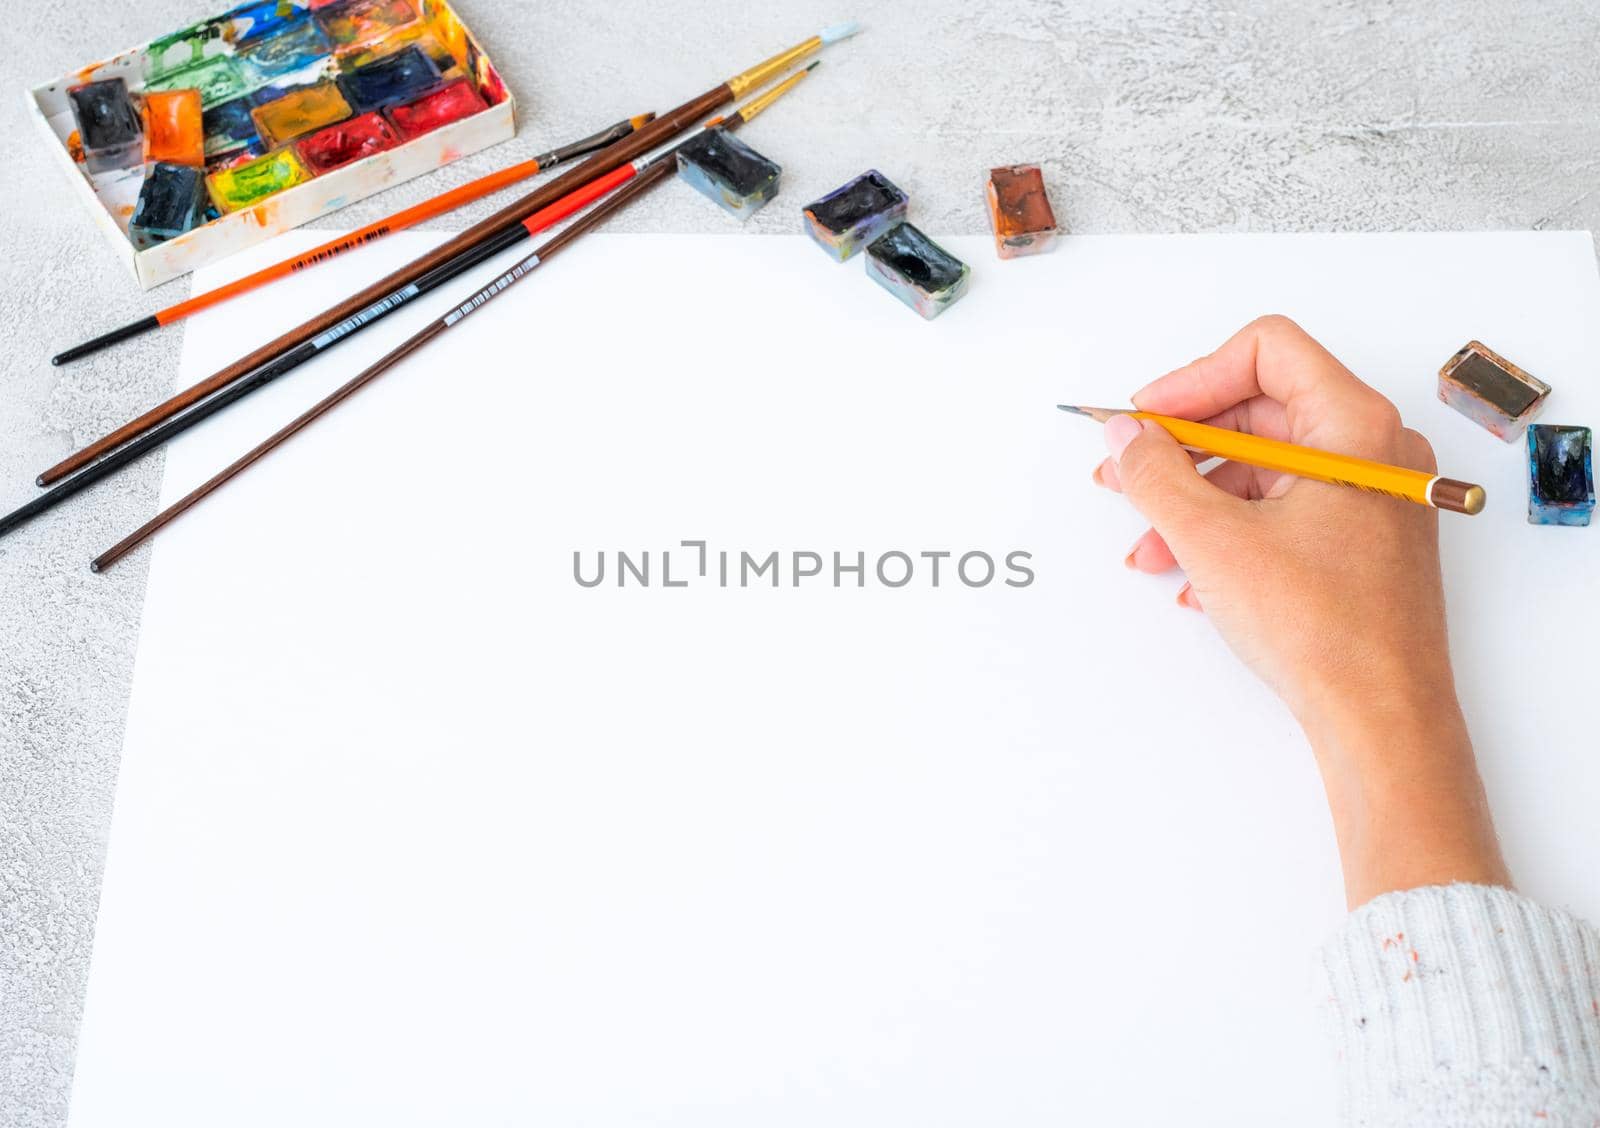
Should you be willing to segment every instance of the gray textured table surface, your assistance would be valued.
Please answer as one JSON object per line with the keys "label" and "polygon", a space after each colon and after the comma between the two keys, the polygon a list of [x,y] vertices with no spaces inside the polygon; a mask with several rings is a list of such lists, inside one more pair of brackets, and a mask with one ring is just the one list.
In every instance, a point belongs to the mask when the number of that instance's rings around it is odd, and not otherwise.
{"label": "gray textured table surface", "polygon": [[[949,0],[831,5],[799,0],[776,13],[733,3],[520,4],[459,0],[458,7],[498,64],[522,106],[517,139],[338,214],[335,226],[360,224],[607,121],[676,102],[825,24],[855,16],[867,30],[829,56],[800,96],[751,128],[750,140],[786,167],[785,200],[798,203],[873,164],[912,192],[919,225],[939,234],[985,231],[981,175],[993,163],[1042,162],[1062,221],[1074,232],[1593,228],[1600,226],[1600,11],[1581,0],[1440,5],[1427,0],[1349,0],[1317,6],[1286,0],[1022,0],[996,8]],[[146,552],[101,578],[87,572],[86,560],[153,512],[161,469],[158,456],[0,543],[0,1125],[64,1124],[147,566]],[[0,403],[0,509],[30,498],[35,473],[165,395],[180,351],[181,331],[169,330],[61,371],[44,358],[82,335],[150,312],[187,292],[183,281],[144,295],[127,278],[24,118],[19,90],[223,8],[220,0],[149,0],[139,5],[70,0],[60,5],[14,5],[0,27],[9,93],[0,100],[0,131],[14,146],[0,181],[0,320],[6,335]],[[620,219],[621,231],[728,231],[724,217],[690,192],[663,190]],[[775,205],[751,222],[753,232],[797,231],[797,208]],[[489,212],[483,204],[446,221],[456,228]]]}

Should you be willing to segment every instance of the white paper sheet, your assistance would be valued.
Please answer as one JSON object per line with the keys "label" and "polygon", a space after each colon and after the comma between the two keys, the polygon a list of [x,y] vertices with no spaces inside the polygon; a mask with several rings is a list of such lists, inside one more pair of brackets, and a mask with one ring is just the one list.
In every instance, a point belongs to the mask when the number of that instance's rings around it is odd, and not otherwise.
{"label": "white paper sheet", "polygon": [[[1332,1081],[1314,1011],[1312,953],[1343,912],[1334,845],[1316,773],[1295,725],[1195,616],[1172,606],[1177,580],[1134,576],[1120,561],[1142,525],[1128,506],[1089,484],[1101,436],[1055,402],[1112,403],[1268,310],[1293,314],[1434,439],[1444,472],[1488,486],[1486,514],[1442,519],[1456,667],[1510,859],[1525,891],[1600,919],[1593,694],[1600,532],[1526,525],[1523,447],[1503,445],[1435,400],[1436,368],[1474,336],[1556,385],[1546,421],[1600,421],[1600,289],[1588,234],[1073,238],[1048,257],[998,263],[986,238],[947,241],[976,271],[971,295],[932,324],[800,238],[622,236],[587,239],[164,532],[152,566],[73,1099],[73,1128],[468,1124],[782,1126],[1153,1124],[1316,1125],[1332,1121]],[[185,437],[169,450],[163,498],[169,502],[492,274],[493,265]],[[715,553],[831,553],[1031,552],[1031,586],[932,584],[845,586],[719,587]],[[186,385],[436,237],[408,234],[192,321],[179,382]],[[575,584],[573,553],[651,552],[651,587]],[[196,277],[206,287],[311,240],[294,234]],[[712,565],[701,579],[685,540],[708,541]],[[687,587],[661,586],[662,550]]]}

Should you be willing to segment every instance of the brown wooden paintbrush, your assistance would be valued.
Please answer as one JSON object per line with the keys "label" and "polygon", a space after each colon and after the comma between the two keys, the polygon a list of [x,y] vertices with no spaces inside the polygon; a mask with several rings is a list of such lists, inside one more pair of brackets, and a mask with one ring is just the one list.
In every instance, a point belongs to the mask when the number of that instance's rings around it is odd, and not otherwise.
{"label": "brown wooden paintbrush", "polygon": [[[670,176],[676,165],[676,145],[636,161],[637,174],[615,193],[520,262],[440,318],[433,321],[195,489],[165,509],[90,562],[91,571],[100,572],[116,563],[175,519],[418,350],[459,323],[523,279],[549,259]],[[706,128],[716,125],[731,131],[741,127],[802,81],[817,64],[813,63],[727,118],[708,121]]]}
{"label": "brown wooden paintbrush", "polygon": [[194,295],[147,316],[62,351],[51,358],[51,365],[64,365],[141,334],[170,325],[256,289],[342,255],[366,247],[392,233],[409,228],[494,193],[503,188],[602,149],[649,123],[656,116],[650,112],[617,123],[602,131],[476,179],[211,290]]}
{"label": "brown wooden paintbrush", "polygon": [[424,255],[143,414],[38,475],[38,485],[50,485],[145,432],[229,384],[383,303],[429,272],[521,223],[524,219],[598,177],[650,151],[739,98],[763,86],[825,46],[854,34],[857,26],[852,23],[829,28],[731,78],[669,112]]}

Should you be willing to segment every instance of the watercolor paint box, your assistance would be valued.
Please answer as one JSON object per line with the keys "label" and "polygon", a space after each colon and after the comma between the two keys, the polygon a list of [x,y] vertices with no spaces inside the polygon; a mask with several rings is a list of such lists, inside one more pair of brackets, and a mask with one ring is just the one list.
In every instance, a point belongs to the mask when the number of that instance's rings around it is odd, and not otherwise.
{"label": "watercolor paint box", "polygon": [[[514,101],[488,57],[445,0],[256,0],[27,91],[29,111],[70,174],[76,191],[144,288],[154,286],[515,135]],[[113,129],[102,129],[107,145],[86,159],[79,123],[86,100],[71,91],[106,80],[122,80],[134,112],[142,111],[145,91],[199,90],[202,99],[206,182],[211,205],[192,229],[141,248],[128,233],[150,164]]]}

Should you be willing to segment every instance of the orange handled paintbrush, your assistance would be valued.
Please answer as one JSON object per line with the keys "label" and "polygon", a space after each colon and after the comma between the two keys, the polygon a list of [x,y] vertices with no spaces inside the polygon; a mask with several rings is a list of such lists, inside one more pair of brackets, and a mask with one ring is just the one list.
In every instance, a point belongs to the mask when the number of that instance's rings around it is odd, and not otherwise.
{"label": "orange handled paintbrush", "polygon": [[399,269],[367,286],[201,381],[177,393],[42,472],[37,479],[38,486],[50,486],[153,429],[207,397],[333,329],[390,295],[402,290],[436,268],[519,225],[533,213],[704,120],[706,116],[764,86],[821,49],[855,34],[858,26],[848,22],[828,28],[722,82],[639,129]]}
{"label": "orange handled paintbrush", "polygon": [[52,365],[63,365],[125,340],[181,320],[244,293],[443,214],[571,160],[602,149],[653,120],[655,114],[642,114],[618,123],[595,134],[459,186],[440,195],[217,288],[195,296],[68,349],[51,358]]}
{"label": "orange handled paintbrush", "polygon": [[[447,332],[536,270],[541,264],[666,179],[676,167],[675,153],[680,142],[672,142],[634,161],[628,174],[619,169],[608,175],[624,185],[558,235],[482,289],[404,341],[272,435],[93,560],[90,566],[95,573],[109,567],[179,516],[435,338]],[[730,131],[741,127],[795,87],[818,64],[814,62],[731,115],[710,120],[702,128],[719,125]],[[223,398],[245,394],[241,383],[164,425],[169,428],[192,417],[203,418]]]}

